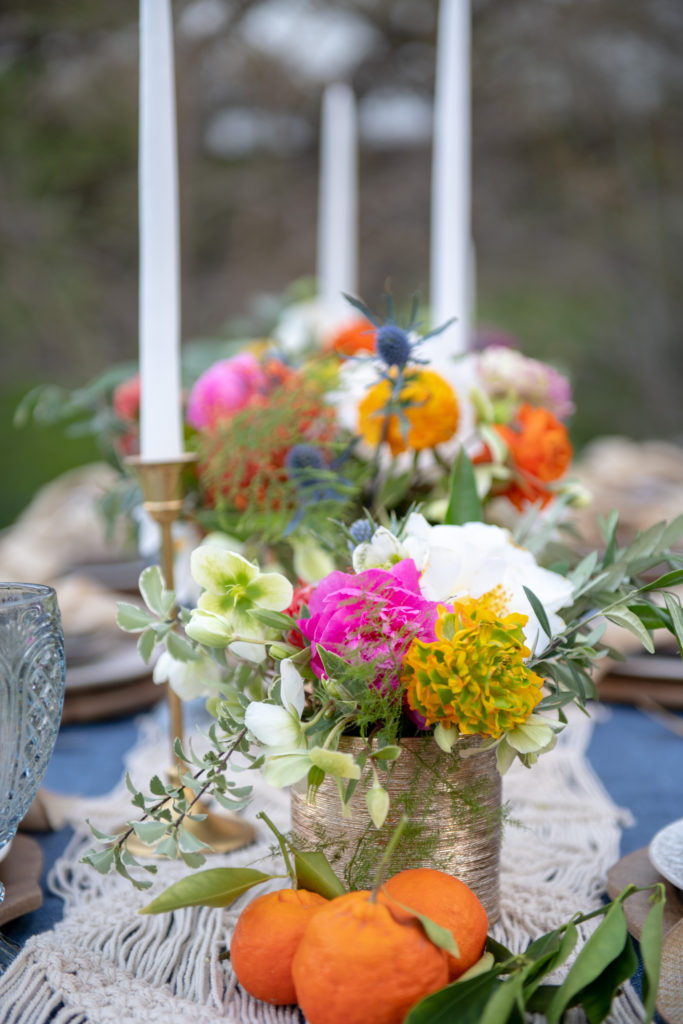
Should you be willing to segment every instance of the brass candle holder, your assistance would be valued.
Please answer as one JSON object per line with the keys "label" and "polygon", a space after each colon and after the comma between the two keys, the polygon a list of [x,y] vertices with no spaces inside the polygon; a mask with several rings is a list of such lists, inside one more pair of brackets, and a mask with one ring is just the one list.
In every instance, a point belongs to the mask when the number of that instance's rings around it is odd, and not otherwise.
{"label": "brass candle holder", "polygon": [[[182,476],[184,470],[197,459],[195,453],[184,453],[172,460],[147,460],[139,456],[129,456],[124,462],[134,470],[142,489],[144,509],[159,526],[161,531],[160,564],[166,588],[174,590],[174,550],[172,527],[179,518],[183,502]],[[185,827],[215,852],[229,852],[252,842],[255,837],[255,829],[236,815],[228,812],[219,815],[208,811],[204,805],[195,804],[194,811],[207,816],[201,821],[187,820]],[[167,773],[172,784],[179,784],[179,774],[175,750],[176,739],[183,740],[183,718],[182,701],[167,683],[166,692],[170,721],[171,767]],[[154,848],[139,842],[134,835],[127,842],[135,856],[155,856]],[[188,802],[195,797],[191,790],[186,790]]]}

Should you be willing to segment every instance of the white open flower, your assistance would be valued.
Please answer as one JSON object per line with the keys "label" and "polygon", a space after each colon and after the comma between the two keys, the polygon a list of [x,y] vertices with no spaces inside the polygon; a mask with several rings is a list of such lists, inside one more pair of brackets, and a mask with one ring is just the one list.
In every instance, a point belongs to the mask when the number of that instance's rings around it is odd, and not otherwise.
{"label": "white open flower", "polygon": [[352,562],[355,573],[359,573],[369,569],[378,568],[387,569],[408,556],[408,553],[397,537],[384,527],[379,527],[375,532],[369,542],[362,542],[354,550],[352,554]]}
{"label": "white open flower", "polygon": [[571,603],[572,583],[565,577],[539,566],[531,552],[514,544],[508,531],[496,526],[473,522],[461,526],[443,525],[430,526],[420,514],[412,514],[407,521],[403,545],[409,557],[413,558],[421,575],[421,590],[426,599],[447,604],[464,597],[478,598],[493,593],[501,615],[519,613],[529,617],[524,629],[526,642],[531,650],[541,652],[549,642],[524,591],[525,586],[536,595],[543,606],[553,635],[561,631],[565,624],[557,612]]}
{"label": "white open flower", "polygon": [[195,660],[183,661],[173,658],[168,651],[163,651],[154,666],[153,679],[156,684],[167,683],[174,692],[183,700],[188,701],[201,697],[213,695],[222,679],[221,669],[209,656],[202,654]]}

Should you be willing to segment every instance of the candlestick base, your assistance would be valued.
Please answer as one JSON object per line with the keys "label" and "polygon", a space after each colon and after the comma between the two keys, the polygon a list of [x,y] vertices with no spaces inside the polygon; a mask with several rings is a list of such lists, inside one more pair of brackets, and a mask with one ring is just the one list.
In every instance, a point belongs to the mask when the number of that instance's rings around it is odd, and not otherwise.
{"label": "candlestick base", "polygon": [[[182,508],[182,475],[185,468],[197,460],[195,453],[184,453],[170,460],[148,460],[139,456],[131,456],[124,461],[136,472],[143,494],[143,507],[161,527],[161,568],[167,590],[174,590],[174,567],[172,525],[178,518]],[[201,821],[185,821],[185,828],[216,852],[229,852],[252,842],[255,836],[254,828],[234,814],[225,813],[220,815],[208,812],[205,806],[196,804],[193,811],[208,815]],[[179,785],[174,745],[176,739],[183,739],[182,701],[167,684],[166,692],[170,716],[170,739],[172,768],[167,773],[171,784]],[[154,847],[142,843],[132,834],[126,844],[132,854],[140,858],[161,856],[155,853]],[[195,797],[191,790],[184,790],[188,803]]]}

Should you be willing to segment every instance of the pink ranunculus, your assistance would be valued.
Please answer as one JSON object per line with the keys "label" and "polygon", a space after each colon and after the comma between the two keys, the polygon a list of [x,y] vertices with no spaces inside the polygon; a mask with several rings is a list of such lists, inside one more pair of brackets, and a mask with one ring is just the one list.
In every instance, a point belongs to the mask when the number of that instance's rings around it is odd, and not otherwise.
{"label": "pink ranunculus", "polygon": [[222,420],[226,419],[247,406],[255,396],[266,393],[268,389],[268,381],[257,358],[252,353],[244,352],[234,357],[216,362],[203,373],[194,384],[189,396],[186,413],[187,422],[198,431],[211,430]]}
{"label": "pink ranunculus", "polygon": [[413,639],[434,640],[438,604],[424,599],[420,590],[418,571],[412,559],[405,559],[388,569],[370,569],[355,575],[334,571],[317,585],[308,602],[310,618],[296,620],[299,628],[312,645],[311,667],[318,677],[324,676],[324,668],[316,644],[352,663],[370,663],[373,674],[369,685],[397,688],[404,654]]}

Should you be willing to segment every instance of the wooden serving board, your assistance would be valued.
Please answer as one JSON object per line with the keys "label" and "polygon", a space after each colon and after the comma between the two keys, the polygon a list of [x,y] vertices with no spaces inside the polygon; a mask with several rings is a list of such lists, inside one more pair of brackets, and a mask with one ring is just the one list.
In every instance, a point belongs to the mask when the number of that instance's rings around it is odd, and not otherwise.
{"label": "wooden serving board", "polygon": [[23,834],[17,834],[7,855],[0,865],[0,879],[5,885],[5,898],[0,904],[0,925],[1,925],[41,906],[43,898],[40,882],[43,860],[41,848],[35,840]]}

